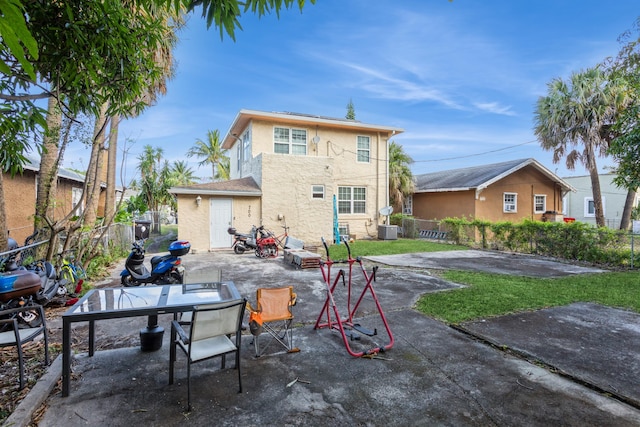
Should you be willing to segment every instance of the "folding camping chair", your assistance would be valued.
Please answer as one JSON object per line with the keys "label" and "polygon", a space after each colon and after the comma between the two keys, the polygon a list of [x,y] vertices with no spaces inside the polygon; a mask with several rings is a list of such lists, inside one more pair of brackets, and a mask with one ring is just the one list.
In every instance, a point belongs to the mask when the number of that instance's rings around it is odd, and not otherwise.
{"label": "folding camping chair", "polygon": [[[259,358],[274,341],[280,343],[289,353],[300,352],[299,348],[293,346],[293,339],[291,326],[294,317],[292,313],[292,306],[296,304],[296,295],[293,291],[293,286],[277,288],[259,288],[256,292],[256,302],[257,306],[254,308],[247,302],[247,306],[250,312],[250,330],[254,337],[253,341],[255,349],[255,356]],[[267,333],[270,337],[269,341],[261,349],[259,339],[263,331]]]}

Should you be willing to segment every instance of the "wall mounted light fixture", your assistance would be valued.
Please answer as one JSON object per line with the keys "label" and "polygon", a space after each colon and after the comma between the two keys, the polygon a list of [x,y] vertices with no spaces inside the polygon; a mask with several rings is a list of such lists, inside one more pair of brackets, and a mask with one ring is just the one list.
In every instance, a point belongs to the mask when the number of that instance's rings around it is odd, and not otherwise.
{"label": "wall mounted light fixture", "polygon": [[201,196],[199,195],[198,195],[195,200],[196,206],[199,207],[200,207],[202,200]]}

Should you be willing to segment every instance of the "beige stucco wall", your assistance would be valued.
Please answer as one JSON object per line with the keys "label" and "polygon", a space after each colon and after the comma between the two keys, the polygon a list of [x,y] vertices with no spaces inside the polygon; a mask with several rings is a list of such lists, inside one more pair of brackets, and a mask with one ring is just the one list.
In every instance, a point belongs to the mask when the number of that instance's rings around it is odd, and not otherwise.
{"label": "beige stucco wall", "polygon": [[[322,236],[330,240],[333,234],[333,195],[337,193],[338,186],[349,186],[366,187],[366,214],[339,215],[339,222],[349,224],[350,233],[355,234],[357,238],[376,237],[379,218],[378,211],[388,203],[387,172],[387,137],[374,132],[366,132],[331,128],[323,126],[313,127],[283,125],[281,126],[307,129],[307,156],[274,154],[273,127],[280,124],[275,122],[254,120],[250,123],[251,133],[251,149],[254,160],[243,164],[241,175],[254,177],[262,189],[263,224],[279,234],[283,223],[277,219],[279,214],[284,216],[292,235],[312,244],[318,244]],[[357,162],[357,135],[370,136],[370,163]],[[325,185],[325,199],[321,201],[311,199],[311,186],[315,185]],[[318,144],[311,142],[317,133],[320,139]],[[261,159],[260,167],[256,168],[255,161]],[[231,152],[237,153],[237,141]]]}
{"label": "beige stucco wall", "polygon": [[196,195],[177,195],[178,229],[178,239],[183,240],[189,240],[193,251],[207,251],[209,248],[209,242],[210,238],[209,225],[210,205],[207,197],[203,197],[199,207],[195,204]]}
{"label": "beige stucco wall", "polygon": [[233,197],[232,211],[232,223],[238,232],[243,233],[249,233],[253,225],[257,226],[261,225],[262,211],[261,201],[259,197]]}
{"label": "beige stucco wall", "polygon": [[[178,195],[178,239],[188,240],[194,252],[210,251],[210,198],[215,196],[201,195],[202,200],[199,208],[195,202],[197,195],[191,194],[189,195]],[[232,200],[232,226],[236,228],[238,232],[247,233],[251,230],[252,225],[260,225],[261,213],[261,205],[259,197],[234,197]],[[233,240],[230,236],[229,248]],[[229,198],[227,195],[223,198]]]}
{"label": "beige stucco wall", "polygon": [[[295,156],[271,154],[262,154],[264,170],[273,172],[263,174],[262,193],[262,222],[264,226],[277,234],[284,233],[283,225],[290,226],[289,234],[310,244],[319,244],[322,236],[328,240],[332,240],[333,218],[333,205],[332,196],[335,190],[332,177],[334,166],[334,160],[326,157]],[[325,185],[325,199],[312,199],[312,185]]]}

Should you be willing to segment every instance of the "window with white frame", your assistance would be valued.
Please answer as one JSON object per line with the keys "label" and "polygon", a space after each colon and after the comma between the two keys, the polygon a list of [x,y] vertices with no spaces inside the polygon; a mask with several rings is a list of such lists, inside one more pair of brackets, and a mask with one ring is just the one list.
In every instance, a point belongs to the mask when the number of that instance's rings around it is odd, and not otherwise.
{"label": "window with white frame", "polygon": [[338,214],[357,214],[366,212],[366,187],[338,187]]}
{"label": "window with white frame", "polygon": [[370,163],[370,137],[366,136],[357,136],[357,162]]}
{"label": "window with white frame", "polygon": [[546,195],[534,195],[534,213],[542,213],[546,212]]}
{"label": "window with white frame", "polygon": [[279,127],[274,127],[274,153],[285,154],[306,155],[307,145],[307,131],[303,129],[299,129]]}
{"label": "window with white frame", "polygon": [[243,155],[243,162],[248,162],[251,158],[251,135],[249,130],[248,130],[241,136]]}
{"label": "window with white frame", "polygon": [[[82,188],[76,187],[72,187],[72,207],[74,207],[80,203],[82,202],[82,196],[83,192]],[[84,207],[82,203],[75,212],[75,215],[81,215],[83,212]]]}
{"label": "window with white frame", "polygon": [[403,202],[403,214],[408,215],[412,215],[412,208],[413,202],[412,195],[406,196]]}
{"label": "window with white frame", "polygon": [[[584,217],[595,217],[595,206],[594,199],[591,197],[585,197],[584,200]],[[602,201],[603,215],[605,215],[605,199],[603,196]]]}
{"label": "window with white frame", "polygon": [[325,189],[324,185],[313,185],[312,188],[312,199],[324,199]]}
{"label": "window with white frame", "polygon": [[237,158],[237,169],[239,173],[241,169],[242,155],[242,148],[239,143],[237,146],[236,152]]}
{"label": "window with white frame", "polygon": [[503,193],[503,212],[508,213],[516,213],[517,211],[517,193]]}

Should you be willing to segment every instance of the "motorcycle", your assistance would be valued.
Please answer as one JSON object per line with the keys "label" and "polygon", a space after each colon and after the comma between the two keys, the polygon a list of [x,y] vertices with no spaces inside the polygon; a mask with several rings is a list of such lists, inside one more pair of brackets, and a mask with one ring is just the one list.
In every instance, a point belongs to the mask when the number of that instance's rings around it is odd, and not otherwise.
{"label": "motorcycle", "polygon": [[235,237],[232,247],[236,254],[242,254],[246,251],[253,250],[256,256],[261,258],[276,257],[278,253],[277,243],[271,234],[262,226],[259,227],[253,226],[250,234],[238,233],[236,229],[232,227],[228,228],[227,232]]}
{"label": "motorcycle", "polygon": [[125,269],[120,273],[122,285],[127,287],[144,285],[145,284],[180,284],[184,282],[184,275],[185,269],[181,264],[181,260],[180,256],[187,254],[191,247],[189,241],[175,241],[170,244],[169,249],[169,254],[151,257],[151,272],[144,266],[145,252],[142,241],[133,241],[132,249],[125,262]]}
{"label": "motorcycle", "polygon": [[[17,264],[16,257],[19,252],[14,252],[0,260],[0,265],[3,271],[0,275],[0,310],[39,304],[45,307],[54,297],[59,296],[60,283],[57,279],[55,270],[51,264],[45,261],[40,261],[32,264],[26,268]],[[17,314],[20,327],[38,327],[42,321],[38,310],[29,310]],[[9,238],[9,251],[16,251],[18,246],[14,239]],[[62,286],[65,292],[67,287]]]}
{"label": "motorcycle", "polygon": [[234,236],[234,241],[232,245],[232,248],[236,254],[242,254],[248,250],[254,250],[258,247],[256,243],[257,239],[256,237],[258,230],[254,225],[249,234],[238,233],[236,229],[232,227],[228,228],[227,233]]}
{"label": "motorcycle", "polygon": [[257,237],[256,242],[256,246],[255,253],[256,257],[262,258],[277,257],[278,255],[278,246],[276,240],[268,231],[264,230],[260,232],[260,237]]}

